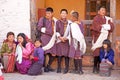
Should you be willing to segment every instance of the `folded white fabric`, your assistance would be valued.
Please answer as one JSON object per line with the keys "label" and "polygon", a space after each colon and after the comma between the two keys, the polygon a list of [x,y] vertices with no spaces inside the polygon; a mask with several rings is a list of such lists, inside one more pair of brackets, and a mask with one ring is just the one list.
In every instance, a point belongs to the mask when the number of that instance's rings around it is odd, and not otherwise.
{"label": "folded white fabric", "polygon": [[[86,44],[84,36],[81,31],[78,24],[76,23],[72,23],[70,27],[71,31],[72,34],[71,34],[74,40],[74,47],[76,48],[78,44],[75,44],[79,42],[80,48],[80,52],[81,50],[82,54],[85,54],[86,50]],[[79,35],[80,36],[77,35],[78,33]],[[71,39],[69,40],[71,41]],[[69,43],[71,44],[71,42]]]}
{"label": "folded white fabric", "polygon": [[17,60],[20,65],[22,62],[22,49],[18,44],[16,50],[16,51],[15,55],[16,53],[17,58],[16,62]]}
{"label": "folded white fabric", "polygon": [[110,24],[103,24],[102,27],[106,30],[110,30],[111,28]]}
{"label": "folded white fabric", "polygon": [[46,29],[47,28],[42,27],[44,28],[41,28],[41,32],[44,33],[45,33]]}
{"label": "folded white fabric", "polygon": [[56,32],[56,36],[58,37],[61,36],[59,32]]}
{"label": "folded white fabric", "polygon": [[98,38],[96,42],[94,43],[93,44],[91,50],[93,51],[97,48],[103,47],[102,46],[102,44],[105,39],[107,39],[108,33],[108,31],[103,28],[101,29],[101,33]]}
{"label": "folded white fabric", "polygon": [[2,63],[0,63],[0,76],[2,76],[2,72],[1,69],[3,69]]}

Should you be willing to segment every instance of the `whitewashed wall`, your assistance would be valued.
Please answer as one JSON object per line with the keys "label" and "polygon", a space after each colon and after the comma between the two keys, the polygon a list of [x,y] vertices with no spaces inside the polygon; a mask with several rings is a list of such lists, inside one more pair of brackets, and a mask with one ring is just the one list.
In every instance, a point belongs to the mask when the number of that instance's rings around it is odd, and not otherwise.
{"label": "whitewashed wall", "polygon": [[25,33],[29,38],[31,34],[30,33],[30,0],[0,0],[0,46],[1,44],[1,43],[6,37],[7,32],[12,31],[14,32],[17,37],[17,34],[21,32]]}

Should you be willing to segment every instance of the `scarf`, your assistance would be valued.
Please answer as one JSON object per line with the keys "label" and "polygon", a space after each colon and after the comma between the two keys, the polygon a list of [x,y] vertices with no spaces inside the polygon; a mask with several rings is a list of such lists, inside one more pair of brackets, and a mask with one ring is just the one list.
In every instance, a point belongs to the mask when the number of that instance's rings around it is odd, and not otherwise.
{"label": "scarf", "polygon": [[55,43],[56,37],[56,24],[55,24],[57,20],[57,19],[53,17],[54,23],[54,25],[52,25],[53,33],[51,40],[49,41],[47,45],[42,47],[42,49],[46,51],[47,50],[53,47]]}
{"label": "scarf", "polygon": [[18,44],[16,48],[16,53],[15,54],[17,57],[16,62],[17,60],[20,65],[22,62],[22,49]]}
{"label": "scarf", "polygon": [[[82,55],[85,54],[86,51],[86,42],[85,41],[84,35],[82,34],[81,30],[80,30],[79,25],[76,23],[72,23],[70,27],[70,32],[69,32],[69,44],[71,44],[71,41],[73,39],[74,42],[73,43],[75,49],[79,49],[82,52]],[[71,35],[72,37],[70,37]],[[71,38],[73,38],[71,39]],[[81,46],[79,47],[79,46]],[[70,33],[71,33],[71,34]],[[78,36],[79,35],[79,36]]]}
{"label": "scarf", "polygon": [[108,23],[109,19],[112,23],[112,18],[105,16],[106,20],[106,24],[103,24],[102,27],[101,32],[96,42],[94,44],[94,39],[92,42],[92,46],[91,50],[93,51],[98,48],[102,47],[102,44],[104,40],[108,38],[108,34],[109,34],[108,30],[110,30],[110,25]]}

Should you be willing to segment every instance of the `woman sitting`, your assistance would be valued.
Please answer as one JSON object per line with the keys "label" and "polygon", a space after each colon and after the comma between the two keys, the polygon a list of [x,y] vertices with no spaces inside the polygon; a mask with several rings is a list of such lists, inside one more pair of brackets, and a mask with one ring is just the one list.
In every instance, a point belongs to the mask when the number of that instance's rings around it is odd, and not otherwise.
{"label": "woman sitting", "polygon": [[[110,40],[106,39],[105,41],[104,39],[103,46],[100,50],[100,62],[101,60],[100,67],[100,75],[102,72],[102,76],[104,73],[107,74],[108,72],[108,77],[110,75],[110,71],[112,67],[114,64],[114,52],[112,48],[111,49],[111,44]],[[107,69],[102,69],[105,68]],[[103,66],[104,66],[104,67],[103,68]],[[106,70],[107,71],[105,71],[105,70]]]}
{"label": "woman sitting", "polygon": [[14,70],[15,58],[15,54],[14,56],[15,52],[16,46],[14,39],[14,33],[12,32],[8,32],[7,35],[7,39],[5,40],[4,41],[2,45],[1,51],[0,51],[3,63],[5,72],[13,72]]}
{"label": "woman sitting", "polygon": [[29,57],[31,54],[33,50],[33,46],[31,42],[29,41],[28,40],[28,39],[24,33],[19,33],[17,37],[18,44],[16,49],[16,53],[17,59],[16,66],[18,70],[21,74],[26,74],[27,73],[29,68],[30,68],[31,64],[31,59],[30,61]]}

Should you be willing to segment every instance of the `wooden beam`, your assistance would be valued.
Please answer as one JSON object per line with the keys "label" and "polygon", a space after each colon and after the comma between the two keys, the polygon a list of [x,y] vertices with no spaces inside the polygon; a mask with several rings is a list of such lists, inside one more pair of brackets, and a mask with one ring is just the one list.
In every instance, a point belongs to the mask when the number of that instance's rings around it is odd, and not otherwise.
{"label": "wooden beam", "polygon": [[115,24],[120,24],[120,20],[115,20]]}
{"label": "wooden beam", "polygon": [[116,35],[116,22],[115,24],[116,16],[116,0],[110,0],[110,17],[112,17],[114,22],[114,26],[115,26],[114,30],[112,34],[112,46],[115,48]]}
{"label": "wooden beam", "polygon": [[30,18],[31,30],[31,39],[34,41],[36,37],[35,38],[36,26],[37,22],[36,15],[36,0],[30,0]]}
{"label": "wooden beam", "polygon": [[[117,53],[116,50],[116,44],[115,46],[116,42],[116,22],[115,24],[116,16],[116,0],[110,0],[110,16],[113,18],[114,22],[114,26],[115,26],[114,30],[112,34],[112,46],[115,52],[116,53]],[[117,56],[115,54],[115,61],[117,64]],[[117,66],[117,65],[118,64],[114,65]]]}
{"label": "wooden beam", "polygon": [[92,21],[94,20],[82,20],[83,24],[92,24]]}
{"label": "wooden beam", "polygon": [[[92,24],[93,20],[82,20],[83,24]],[[120,24],[120,20],[114,20],[114,24],[117,25],[115,24]]]}

